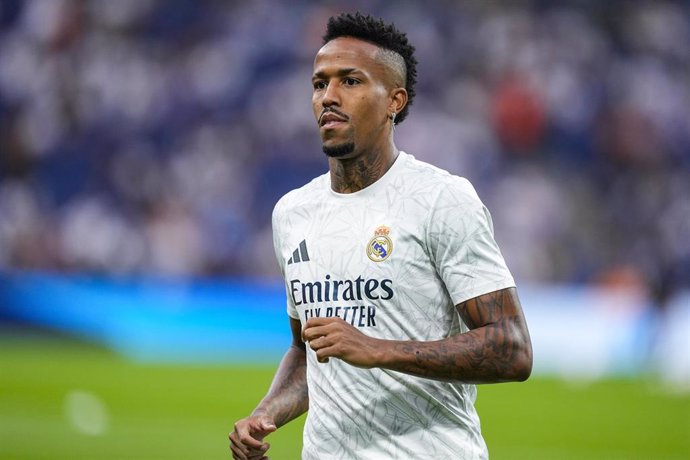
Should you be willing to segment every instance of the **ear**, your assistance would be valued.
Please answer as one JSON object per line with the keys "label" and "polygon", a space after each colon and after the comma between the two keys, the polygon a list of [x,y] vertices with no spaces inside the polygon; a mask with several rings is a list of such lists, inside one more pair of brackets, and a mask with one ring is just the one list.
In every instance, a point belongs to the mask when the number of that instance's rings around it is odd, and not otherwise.
{"label": "ear", "polygon": [[408,101],[408,97],[406,89],[401,87],[391,89],[391,100],[388,109],[388,114],[392,113],[399,114],[404,108],[406,106]]}

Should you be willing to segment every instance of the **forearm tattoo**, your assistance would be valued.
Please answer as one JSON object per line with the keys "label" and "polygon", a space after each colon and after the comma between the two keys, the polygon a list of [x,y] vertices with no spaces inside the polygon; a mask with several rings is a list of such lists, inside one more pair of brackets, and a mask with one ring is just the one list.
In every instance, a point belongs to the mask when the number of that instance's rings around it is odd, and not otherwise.
{"label": "forearm tattoo", "polygon": [[294,345],[286,353],[277,371],[269,391],[254,412],[255,415],[262,414],[272,415],[275,425],[279,427],[296,418],[308,410],[308,395],[306,373],[306,356],[305,349]]}
{"label": "forearm tattoo", "polygon": [[397,342],[394,348],[394,354],[401,357],[397,363],[387,367],[407,373],[433,379],[459,381],[470,383],[486,383],[521,380],[526,379],[531,371],[532,359],[532,351],[528,331],[514,288],[498,291],[469,300],[457,306],[459,314],[471,330],[439,341],[427,342]]}

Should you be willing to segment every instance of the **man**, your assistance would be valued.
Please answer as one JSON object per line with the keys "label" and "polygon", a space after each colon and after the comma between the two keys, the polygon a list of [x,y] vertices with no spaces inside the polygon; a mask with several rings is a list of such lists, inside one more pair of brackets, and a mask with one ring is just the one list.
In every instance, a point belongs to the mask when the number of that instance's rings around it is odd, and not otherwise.
{"label": "man", "polygon": [[396,148],[393,139],[393,124],[404,121],[413,98],[417,64],[406,36],[384,22],[357,13],[330,18],[324,42],[313,63],[313,108],[330,171],[282,198],[273,212],[274,247],[285,280],[293,344],[282,360],[270,389],[251,416],[237,422],[229,438],[234,459],[264,459],[269,445],[262,440],[266,435],[308,410],[302,455],[304,459],[421,459],[480,459],[488,457],[474,405],[477,383],[527,380],[532,368],[532,348],[512,277],[493,238],[491,218],[468,181],[419,161]]}

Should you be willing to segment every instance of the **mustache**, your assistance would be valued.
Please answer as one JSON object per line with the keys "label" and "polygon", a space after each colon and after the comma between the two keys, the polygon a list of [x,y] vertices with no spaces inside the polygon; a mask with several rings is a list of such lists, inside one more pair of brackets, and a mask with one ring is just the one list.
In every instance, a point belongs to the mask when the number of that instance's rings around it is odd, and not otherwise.
{"label": "mustache", "polygon": [[348,116],[342,112],[338,111],[337,109],[329,108],[324,108],[319,116],[318,120],[318,124],[320,125],[323,117],[325,115],[328,113],[332,113],[337,115],[345,120],[349,120],[349,116]]}

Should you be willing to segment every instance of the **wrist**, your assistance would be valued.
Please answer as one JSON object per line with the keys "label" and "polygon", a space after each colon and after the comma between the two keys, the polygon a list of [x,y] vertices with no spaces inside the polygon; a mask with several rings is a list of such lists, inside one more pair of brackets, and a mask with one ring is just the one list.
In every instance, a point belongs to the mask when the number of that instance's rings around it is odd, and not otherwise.
{"label": "wrist", "polygon": [[373,362],[371,367],[380,368],[387,368],[390,363],[391,356],[392,352],[392,341],[380,339],[372,339],[371,338],[372,342],[370,346],[372,351],[371,354]]}
{"label": "wrist", "polygon": [[408,368],[417,365],[417,353],[419,342],[411,341],[397,341],[381,340],[381,344],[377,346],[376,353],[377,367],[395,370],[401,370],[401,368]]}
{"label": "wrist", "polygon": [[272,414],[268,407],[264,406],[265,405],[260,405],[252,411],[251,416],[260,417],[268,417],[272,419],[274,419],[274,414]]}

